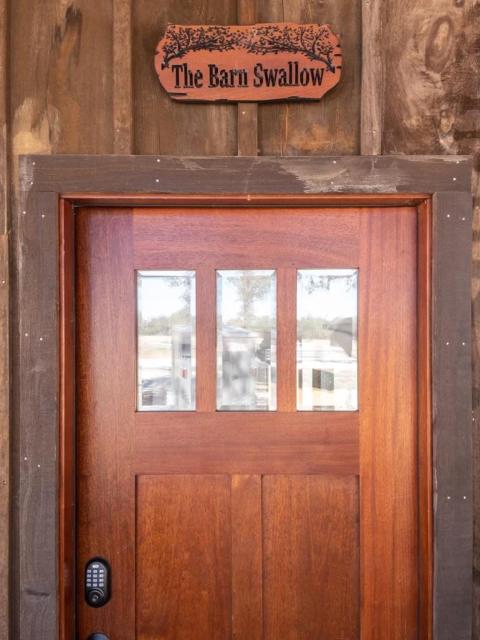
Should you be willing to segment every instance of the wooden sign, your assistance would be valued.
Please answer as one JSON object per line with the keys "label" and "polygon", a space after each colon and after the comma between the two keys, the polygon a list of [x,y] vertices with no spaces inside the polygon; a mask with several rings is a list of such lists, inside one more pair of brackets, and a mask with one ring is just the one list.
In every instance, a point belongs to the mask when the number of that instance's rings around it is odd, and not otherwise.
{"label": "wooden sign", "polygon": [[188,101],[267,101],[305,99],[318,100],[339,82],[341,74],[342,58],[339,40],[328,25],[308,24],[276,23],[245,26],[194,26],[170,25],[157,48],[155,65],[161,84],[173,99]]}

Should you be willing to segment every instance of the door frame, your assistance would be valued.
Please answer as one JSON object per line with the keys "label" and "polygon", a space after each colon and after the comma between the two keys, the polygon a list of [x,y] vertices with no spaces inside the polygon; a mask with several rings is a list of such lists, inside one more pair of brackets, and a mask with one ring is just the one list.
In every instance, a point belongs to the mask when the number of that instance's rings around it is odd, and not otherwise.
{"label": "door frame", "polygon": [[76,206],[222,206],[227,207],[416,206],[419,213],[419,326],[419,470],[419,547],[426,562],[420,574],[422,640],[470,640],[472,620],[472,551],[473,541],[471,423],[471,319],[470,304],[472,195],[470,158],[462,156],[367,156],[288,158],[127,156],[22,156],[19,167],[20,185],[12,231],[15,266],[12,311],[13,466],[12,563],[13,570],[12,625],[16,639],[30,639],[34,628],[37,640],[70,639],[74,612],[74,442],[75,384],[73,224]]}

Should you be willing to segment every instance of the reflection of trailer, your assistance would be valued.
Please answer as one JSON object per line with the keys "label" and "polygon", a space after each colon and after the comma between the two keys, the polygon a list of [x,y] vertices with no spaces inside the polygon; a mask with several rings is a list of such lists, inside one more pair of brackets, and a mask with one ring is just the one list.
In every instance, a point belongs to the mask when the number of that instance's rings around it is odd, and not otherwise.
{"label": "reflection of trailer", "polygon": [[188,325],[179,325],[172,328],[172,373],[173,391],[175,399],[174,403],[177,409],[184,409],[193,406],[194,382],[192,375],[192,327]]}
{"label": "reflection of trailer", "polygon": [[245,408],[261,408],[268,405],[268,391],[269,387],[270,365],[262,359],[270,355],[270,350],[261,349],[264,338],[261,333],[255,332],[232,326],[224,326],[222,340],[222,359],[221,363],[222,369],[222,406]]}

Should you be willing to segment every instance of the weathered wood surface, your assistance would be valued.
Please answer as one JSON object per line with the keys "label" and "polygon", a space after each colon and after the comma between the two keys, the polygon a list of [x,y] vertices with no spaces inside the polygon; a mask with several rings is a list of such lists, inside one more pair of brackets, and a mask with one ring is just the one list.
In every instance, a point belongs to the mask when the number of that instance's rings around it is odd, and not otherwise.
{"label": "weathered wood surface", "polygon": [[307,22],[328,23],[339,36],[342,44],[344,62],[342,79],[338,86],[324,97],[320,104],[260,105],[259,110],[259,145],[262,155],[290,155],[355,154],[360,152],[360,94],[361,72],[361,4],[360,0],[268,0],[258,0],[258,22]]}
{"label": "weathered wood surface", "polygon": [[435,215],[433,222],[433,255],[438,257],[433,266],[433,399],[433,439],[435,478],[434,485],[434,529],[435,533],[434,576],[434,640],[472,640],[472,590],[466,586],[471,584],[472,564],[473,514],[472,510],[473,490],[471,479],[472,461],[471,414],[471,368],[470,286],[471,194],[449,194],[436,194],[434,198]]}
{"label": "weathered wood surface", "polygon": [[132,64],[132,0],[113,0],[113,125],[114,129],[113,138],[113,150],[115,154],[133,153],[133,87]]}
{"label": "weathered wood surface", "polygon": [[133,49],[135,53],[133,64],[134,88],[134,125],[135,153],[160,154],[221,155],[236,155],[237,151],[237,109],[236,105],[199,104],[195,105],[174,103],[161,87],[156,76],[153,61],[156,46],[168,23],[189,24],[200,24],[213,23],[222,25],[235,24],[237,15],[236,0],[214,0],[199,2],[195,0],[166,0],[160,3],[156,0],[136,0],[133,4]]}
{"label": "weathered wood surface", "polygon": [[187,184],[189,193],[293,193],[343,193],[347,192],[428,193],[448,188],[452,191],[469,191],[471,164],[469,157],[455,157],[431,158],[424,156],[323,157],[285,158],[234,158],[149,156],[97,157],[67,155],[55,158],[44,156],[26,156],[21,159],[20,184],[24,190],[56,191],[65,193],[79,191],[122,193],[185,193]]}
{"label": "weathered wood surface", "polygon": [[[237,111],[237,154],[240,156],[258,156],[258,105],[255,103],[238,104]],[[237,0],[237,16],[238,24],[254,24],[257,20],[257,0]]]}
{"label": "weathered wood surface", "polygon": [[[12,636],[21,640],[49,639],[56,637],[57,591],[57,462],[58,422],[58,364],[59,360],[57,307],[58,303],[58,262],[57,258],[58,236],[57,198],[55,194],[37,193],[21,199],[21,210],[13,222],[17,264],[21,266],[16,275],[13,293],[16,303],[12,316],[13,334],[13,375],[12,382],[15,417],[13,465],[15,474],[16,527],[13,542],[15,553],[15,602]],[[28,258],[34,254],[40,258],[37,262]]]}

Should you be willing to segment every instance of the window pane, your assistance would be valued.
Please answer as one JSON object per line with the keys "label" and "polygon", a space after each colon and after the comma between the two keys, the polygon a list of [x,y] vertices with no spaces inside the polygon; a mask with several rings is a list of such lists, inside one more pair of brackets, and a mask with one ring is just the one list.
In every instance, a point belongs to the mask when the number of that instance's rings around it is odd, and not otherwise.
{"label": "window pane", "polygon": [[357,291],[358,271],[351,269],[340,269],[332,270],[299,270],[297,276],[297,410],[340,410],[352,411],[358,409],[357,392]]}
{"label": "window pane", "polygon": [[166,411],[195,410],[195,271],[140,271],[137,276],[138,312],[138,399],[137,408],[141,411]]}
{"label": "window pane", "polygon": [[217,410],[276,410],[276,275],[274,270],[223,270],[217,272]]}

